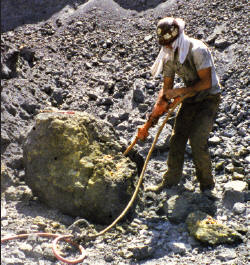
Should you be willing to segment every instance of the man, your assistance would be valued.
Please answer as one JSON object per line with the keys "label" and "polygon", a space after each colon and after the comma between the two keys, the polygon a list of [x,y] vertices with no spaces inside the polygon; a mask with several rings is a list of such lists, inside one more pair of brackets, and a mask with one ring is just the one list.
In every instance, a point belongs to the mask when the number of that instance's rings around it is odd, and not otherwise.
{"label": "man", "polygon": [[[162,48],[151,70],[154,77],[162,72],[164,80],[163,86],[159,94],[155,107],[162,105],[162,102],[191,93],[192,96],[184,100],[178,113],[176,118],[172,136],[170,142],[170,148],[167,161],[168,169],[164,175],[162,182],[159,186],[148,187],[147,190],[158,192],[167,187],[169,188],[178,184],[181,178],[184,160],[185,147],[189,139],[192,150],[193,161],[196,169],[196,175],[200,184],[200,191],[212,190],[215,185],[212,174],[210,157],[208,149],[207,140],[212,129],[214,118],[219,106],[220,98],[220,86],[218,78],[216,74],[212,56],[206,45],[201,41],[187,36],[184,32],[185,21],[178,18],[167,17],[160,20],[157,26],[158,41]],[[177,88],[173,89],[174,79],[176,73],[182,79],[186,87]],[[147,128],[142,127],[138,131],[138,135],[140,139],[144,139],[147,135]]]}

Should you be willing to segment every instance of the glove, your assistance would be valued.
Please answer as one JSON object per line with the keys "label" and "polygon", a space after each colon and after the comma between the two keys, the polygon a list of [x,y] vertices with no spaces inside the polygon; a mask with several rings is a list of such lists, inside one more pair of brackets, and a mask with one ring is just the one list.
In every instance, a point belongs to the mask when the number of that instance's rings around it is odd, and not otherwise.
{"label": "glove", "polygon": [[146,123],[140,128],[138,128],[137,138],[143,141],[147,138],[148,134],[149,136],[148,130],[158,122],[159,118],[171,108],[178,102],[180,101],[181,97],[176,97],[172,103],[170,103],[164,98],[166,97],[160,97],[162,98],[158,99],[153,109],[151,114],[150,114]]}
{"label": "glove", "polygon": [[163,115],[168,109],[168,102],[163,98],[159,98],[161,99],[158,99],[153,109],[151,114],[149,116],[146,123],[140,128],[138,128],[137,138],[144,141],[147,137],[149,134],[148,132],[149,128],[150,128],[156,124],[157,124],[159,117]]}
{"label": "glove", "polygon": [[143,127],[139,128],[138,127],[137,138],[143,141],[147,138],[148,134],[149,136],[148,129],[150,128],[148,122],[146,122]]}
{"label": "glove", "polygon": [[181,100],[181,99],[180,95],[179,97],[174,98],[173,102],[169,104],[168,109],[171,109],[175,104]]}

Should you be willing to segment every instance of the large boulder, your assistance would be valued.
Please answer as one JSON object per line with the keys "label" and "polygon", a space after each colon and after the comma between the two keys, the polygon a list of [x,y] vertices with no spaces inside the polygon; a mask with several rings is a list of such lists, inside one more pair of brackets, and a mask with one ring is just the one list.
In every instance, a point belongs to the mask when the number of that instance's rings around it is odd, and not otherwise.
{"label": "large boulder", "polygon": [[136,164],[122,154],[122,145],[118,142],[118,138],[110,125],[86,113],[80,112],[57,112],[41,113],[36,117],[35,124],[29,131],[23,147],[24,153],[25,173],[25,180],[35,196],[48,205],[58,209],[62,212],[74,216],[80,216],[97,223],[104,224],[108,224],[116,218],[126,206],[134,190],[134,181],[137,174]]}

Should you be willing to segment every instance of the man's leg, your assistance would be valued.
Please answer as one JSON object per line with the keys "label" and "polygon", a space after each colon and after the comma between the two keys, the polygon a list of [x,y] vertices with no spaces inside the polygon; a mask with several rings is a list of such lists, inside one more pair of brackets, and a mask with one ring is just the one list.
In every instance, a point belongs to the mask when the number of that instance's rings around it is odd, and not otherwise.
{"label": "man's leg", "polygon": [[195,165],[197,177],[200,183],[200,189],[203,191],[207,189],[213,189],[215,184],[213,178],[212,174],[210,154],[209,154],[207,141],[213,126],[215,116],[219,106],[220,98],[218,95],[213,97],[205,100],[200,103],[200,107],[197,109],[197,113],[193,121],[190,133],[190,143],[192,150],[193,160]]}
{"label": "man's leg", "polygon": [[177,115],[172,135],[170,141],[170,147],[167,164],[168,166],[168,171],[164,174],[162,182],[157,186],[152,186],[147,188],[146,191],[151,191],[160,192],[163,188],[172,186],[177,185],[181,178],[184,160],[184,156],[186,144],[188,139],[192,120],[196,112],[193,104],[184,103],[181,107]]}

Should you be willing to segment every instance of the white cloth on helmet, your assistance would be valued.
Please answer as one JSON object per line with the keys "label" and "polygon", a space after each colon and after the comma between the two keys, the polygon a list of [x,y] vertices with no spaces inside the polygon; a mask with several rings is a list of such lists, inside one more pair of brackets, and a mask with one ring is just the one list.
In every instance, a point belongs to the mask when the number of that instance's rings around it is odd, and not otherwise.
{"label": "white cloth on helmet", "polygon": [[179,27],[179,35],[177,39],[172,43],[172,49],[162,46],[160,51],[152,67],[151,68],[151,72],[153,77],[156,77],[162,72],[164,63],[165,63],[169,60],[173,60],[174,53],[177,48],[179,49],[179,60],[182,65],[185,60],[189,50],[190,42],[189,38],[184,32],[185,22],[181,19],[177,18],[175,19],[171,17],[167,17],[159,21],[159,23],[163,22],[167,22],[168,23],[173,24],[174,19]]}

